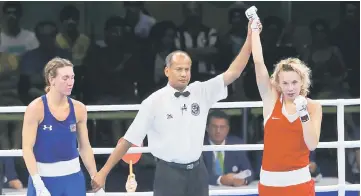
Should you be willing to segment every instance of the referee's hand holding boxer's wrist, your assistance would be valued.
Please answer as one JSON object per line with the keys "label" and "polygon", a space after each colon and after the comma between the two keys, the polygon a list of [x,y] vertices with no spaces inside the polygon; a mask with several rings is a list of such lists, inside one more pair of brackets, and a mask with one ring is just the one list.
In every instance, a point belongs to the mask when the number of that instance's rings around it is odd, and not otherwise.
{"label": "referee's hand holding boxer's wrist", "polygon": [[96,175],[92,177],[91,184],[93,191],[97,191],[105,186],[106,177],[107,175],[100,170]]}

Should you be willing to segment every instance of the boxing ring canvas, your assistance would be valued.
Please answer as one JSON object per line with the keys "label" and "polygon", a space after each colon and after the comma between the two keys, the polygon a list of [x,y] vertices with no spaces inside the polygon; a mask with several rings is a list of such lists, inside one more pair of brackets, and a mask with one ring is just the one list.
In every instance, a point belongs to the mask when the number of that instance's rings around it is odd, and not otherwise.
{"label": "boxing ring canvas", "polygon": [[[360,148],[360,141],[345,141],[344,136],[344,118],[345,106],[354,105],[360,105],[360,99],[339,99],[335,100],[317,100],[324,106],[337,106],[337,120],[338,140],[331,142],[320,142],[317,148],[337,148],[337,155],[338,173],[337,184],[333,185],[320,185],[316,183],[316,187],[317,196],[352,196],[357,195],[360,190],[360,184],[348,184],[345,180],[345,148]],[[214,187],[210,188],[210,195],[246,195],[250,196],[257,195],[257,185],[253,184],[252,186],[247,186],[240,188],[230,188]],[[209,145],[203,147],[203,151],[239,151],[244,150],[248,151],[255,150],[263,150],[263,144],[244,144],[240,145],[221,145],[213,146]],[[121,111],[136,111],[139,109],[139,105],[100,105],[96,106],[87,106],[88,112],[98,112]],[[243,108],[262,107],[262,102],[224,102],[215,104],[212,108],[217,108],[221,109],[228,108]],[[22,106],[14,106],[10,107],[0,107],[0,113],[24,113],[26,108]],[[109,192],[105,195],[114,196],[151,196],[152,192],[119,193]],[[22,150],[0,150],[0,156],[22,156]],[[148,147],[133,147],[129,149],[128,153],[149,153],[150,151]],[[110,154],[113,150],[113,148],[94,148],[94,154]],[[11,195],[24,196],[27,192],[9,192],[9,190],[5,190],[2,194]],[[95,194],[89,192],[87,195],[91,196]]]}

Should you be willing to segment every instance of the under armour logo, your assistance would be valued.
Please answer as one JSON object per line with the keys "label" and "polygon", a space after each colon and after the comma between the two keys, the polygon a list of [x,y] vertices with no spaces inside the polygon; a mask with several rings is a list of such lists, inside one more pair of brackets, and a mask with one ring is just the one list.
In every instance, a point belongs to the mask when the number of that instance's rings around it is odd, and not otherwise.
{"label": "under armour logo", "polygon": [[172,114],[167,114],[167,119],[172,119],[173,118]]}
{"label": "under armour logo", "polygon": [[43,125],[43,130],[48,130],[52,131],[52,125],[48,126],[48,127],[45,125]]}

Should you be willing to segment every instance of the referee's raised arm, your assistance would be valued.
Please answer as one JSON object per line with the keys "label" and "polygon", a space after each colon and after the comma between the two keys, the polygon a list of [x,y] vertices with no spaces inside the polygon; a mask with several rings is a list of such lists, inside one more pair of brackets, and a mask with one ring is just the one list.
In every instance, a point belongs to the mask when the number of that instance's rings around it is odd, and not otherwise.
{"label": "referee's raised arm", "polygon": [[211,107],[212,105],[221,100],[226,98],[228,95],[227,86],[234,82],[238,78],[239,78],[241,74],[246,66],[249,60],[252,50],[251,40],[251,36],[252,32],[250,28],[250,22],[248,28],[248,32],[246,40],[242,48],[229,67],[225,72],[219,75],[204,82],[199,83],[199,86],[202,92],[201,95],[207,106]]}
{"label": "referee's raised arm", "polygon": [[248,28],[248,32],[246,40],[240,52],[239,53],[230,65],[228,69],[224,72],[223,77],[224,75],[224,80],[225,86],[227,86],[232,83],[238,78],[239,78],[241,74],[246,66],[250,57],[252,51],[251,42],[251,35],[250,24],[252,23],[249,23]]}

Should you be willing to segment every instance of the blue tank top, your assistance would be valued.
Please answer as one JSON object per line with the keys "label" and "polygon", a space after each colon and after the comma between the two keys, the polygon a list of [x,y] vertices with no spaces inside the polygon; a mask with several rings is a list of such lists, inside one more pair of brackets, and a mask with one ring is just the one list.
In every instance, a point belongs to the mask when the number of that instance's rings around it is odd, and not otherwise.
{"label": "blue tank top", "polygon": [[60,121],[55,118],[51,113],[49,109],[47,100],[46,95],[41,96],[44,106],[44,118],[42,122],[38,126],[36,139],[35,144],[33,149],[35,157],[37,162],[46,163],[52,163],[61,161],[65,161],[73,159],[79,156],[77,145],[76,118],[73,103],[69,97],[68,100],[70,108],[70,112],[68,116],[64,121]]}

